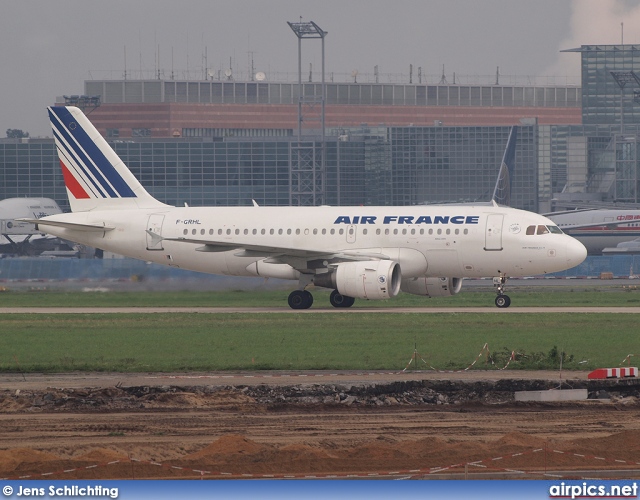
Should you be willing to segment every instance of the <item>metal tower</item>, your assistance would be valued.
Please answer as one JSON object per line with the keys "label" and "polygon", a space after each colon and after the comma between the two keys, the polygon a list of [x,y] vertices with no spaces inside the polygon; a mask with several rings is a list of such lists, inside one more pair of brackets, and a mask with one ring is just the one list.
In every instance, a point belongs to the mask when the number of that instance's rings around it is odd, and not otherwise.
{"label": "metal tower", "polygon": [[[317,206],[325,203],[326,170],[325,165],[326,150],[325,137],[325,56],[324,39],[327,34],[314,22],[301,22],[294,23],[287,22],[298,38],[298,116],[297,141],[291,142],[290,151],[290,205],[295,206]],[[317,85],[311,84],[303,88],[302,79],[302,39],[320,39],[322,47],[322,59],[320,96],[316,91]],[[320,127],[320,134],[313,133],[314,129],[308,125],[314,125],[316,130]]]}

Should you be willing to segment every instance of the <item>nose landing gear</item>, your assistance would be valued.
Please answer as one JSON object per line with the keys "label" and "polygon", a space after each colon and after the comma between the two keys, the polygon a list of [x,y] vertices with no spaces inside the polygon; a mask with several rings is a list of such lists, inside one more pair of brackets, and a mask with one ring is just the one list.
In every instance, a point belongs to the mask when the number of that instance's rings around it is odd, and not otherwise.
{"label": "nose landing gear", "polygon": [[493,278],[493,284],[496,289],[497,296],[495,299],[495,305],[499,308],[505,308],[509,307],[511,303],[511,299],[508,295],[504,294],[504,289],[506,284],[507,278],[505,275],[501,275]]}

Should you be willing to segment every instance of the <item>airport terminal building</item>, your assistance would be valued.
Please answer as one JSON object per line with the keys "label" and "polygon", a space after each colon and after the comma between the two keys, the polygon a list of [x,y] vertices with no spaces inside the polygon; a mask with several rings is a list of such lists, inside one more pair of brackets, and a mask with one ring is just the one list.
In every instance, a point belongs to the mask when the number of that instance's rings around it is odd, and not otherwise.
{"label": "airport terminal building", "polygon": [[[69,96],[57,102],[79,105],[152,195],[172,205],[250,205],[253,199],[261,205],[410,205],[423,203],[489,201],[511,125],[520,125],[512,190],[512,206],[542,212],[573,203],[638,203],[640,185],[637,153],[640,97],[640,45],[582,46],[571,51],[580,53],[582,64],[582,86],[536,86],[439,84],[325,83],[324,90],[324,134],[315,115],[300,125],[299,106],[317,103],[323,87],[320,83],[282,83],[263,81],[86,80],[83,96]],[[69,206],[52,139],[1,139],[0,144],[0,197],[52,197],[64,208]]]}

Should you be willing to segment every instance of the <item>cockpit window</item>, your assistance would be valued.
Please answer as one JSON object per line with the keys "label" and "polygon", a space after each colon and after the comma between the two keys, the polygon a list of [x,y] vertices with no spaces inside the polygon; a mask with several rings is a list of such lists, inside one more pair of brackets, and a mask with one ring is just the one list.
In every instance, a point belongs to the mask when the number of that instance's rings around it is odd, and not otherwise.
{"label": "cockpit window", "polygon": [[550,226],[540,225],[532,225],[527,227],[526,231],[526,235],[535,235],[535,234],[539,235],[552,233],[553,234],[564,234],[562,230],[558,226],[548,225]]}

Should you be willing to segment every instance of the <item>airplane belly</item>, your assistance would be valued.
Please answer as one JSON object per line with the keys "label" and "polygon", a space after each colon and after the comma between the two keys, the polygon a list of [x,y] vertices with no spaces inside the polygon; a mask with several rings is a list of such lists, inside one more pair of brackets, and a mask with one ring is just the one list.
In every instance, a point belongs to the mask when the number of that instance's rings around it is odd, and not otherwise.
{"label": "airplane belly", "polygon": [[458,251],[458,249],[432,249],[427,251],[428,271],[428,276],[439,277],[463,277],[465,276],[462,270]]}
{"label": "airplane belly", "polygon": [[148,259],[166,265],[188,270],[210,274],[228,275],[232,275],[227,264],[227,255],[231,252],[200,252],[196,251],[197,245],[193,245],[192,251],[186,251],[184,244],[164,241],[164,251],[160,252],[154,251],[148,253]]}

